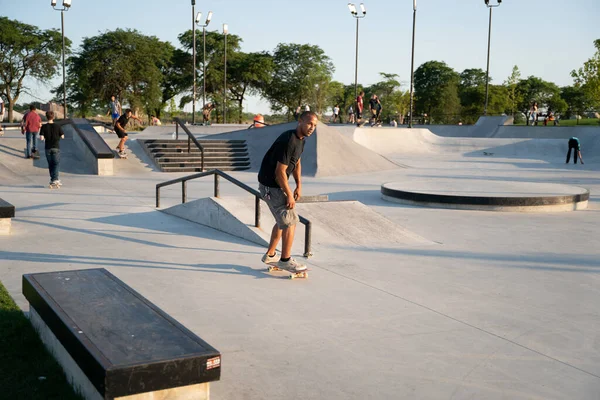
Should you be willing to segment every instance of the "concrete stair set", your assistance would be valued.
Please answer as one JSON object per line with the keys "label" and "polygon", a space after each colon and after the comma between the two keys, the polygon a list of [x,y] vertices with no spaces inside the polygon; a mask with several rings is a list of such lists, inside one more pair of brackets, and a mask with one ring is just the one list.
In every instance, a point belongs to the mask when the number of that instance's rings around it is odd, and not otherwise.
{"label": "concrete stair set", "polygon": [[[153,158],[157,167],[164,172],[201,172],[201,152],[192,142],[190,154],[188,151],[188,140],[159,139],[161,140],[140,140],[142,146],[148,155]],[[223,171],[235,171],[246,170],[250,168],[250,162],[247,145],[245,140],[198,140],[204,148],[204,170],[219,169]]]}

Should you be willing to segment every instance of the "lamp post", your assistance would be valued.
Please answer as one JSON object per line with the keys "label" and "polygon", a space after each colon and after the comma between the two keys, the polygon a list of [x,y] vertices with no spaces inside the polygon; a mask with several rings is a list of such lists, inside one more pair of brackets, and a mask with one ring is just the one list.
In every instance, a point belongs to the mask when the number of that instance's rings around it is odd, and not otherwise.
{"label": "lamp post", "polygon": [[489,8],[489,21],[488,44],[487,59],[486,82],[486,91],[485,98],[484,115],[487,115],[488,104],[489,94],[489,76],[490,54],[491,37],[492,21],[492,9],[499,6],[502,2],[502,0],[497,0],[497,5],[490,4],[490,0],[484,0],[485,5]]}
{"label": "lamp post", "polygon": [[412,44],[411,67],[410,99],[409,122],[409,128],[412,128],[413,116],[414,89],[414,58],[415,42],[416,22],[417,0],[413,0],[413,23]]}
{"label": "lamp post", "polygon": [[62,42],[62,51],[63,89],[63,101],[64,117],[66,120],[67,116],[66,85],[66,80],[65,57],[65,46],[64,23],[64,12],[69,10],[71,6],[71,0],[63,0],[62,4],[63,8],[56,8],[57,0],[51,0],[51,5],[53,9],[61,12],[61,20]]}
{"label": "lamp post", "polygon": [[360,4],[361,16],[357,11],[356,6],[352,3],[348,3],[348,7],[351,14],[356,20],[356,35],[355,70],[355,101],[358,97],[357,82],[358,57],[358,49],[359,27],[359,19],[366,17],[366,9],[363,3]]}
{"label": "lamp post", "polygon": [[204,24],[200,24],[202,14],[200,11],[197,15],[195,20],[197,25],[202,28],[203,32],[203,108],[205,107],[206,101],[206,28],[209,24],[212,18],[213,12],[209,10],[206,20]]}
{"label": "lamp post", "polygon": [[227,89],[227,44],[228,26],[227,24],[223,24],[224,44],[224,86],[223,93],[224,97],[223,104],[223,123],[226,123],[227,101],[227,97],[226,93]]}
{"label": "lamp post", "polygon": [[[196,30],[195,23],[199,22],[195,17],[195,0],[191,0],[192,10],[192,25],[193,41],[192,45],[193,59],[193,93],[192,116],[192,125],[196,124],[195,123],[196,111],[196,54]],[[198,17],[202,16],[199,13]]]}

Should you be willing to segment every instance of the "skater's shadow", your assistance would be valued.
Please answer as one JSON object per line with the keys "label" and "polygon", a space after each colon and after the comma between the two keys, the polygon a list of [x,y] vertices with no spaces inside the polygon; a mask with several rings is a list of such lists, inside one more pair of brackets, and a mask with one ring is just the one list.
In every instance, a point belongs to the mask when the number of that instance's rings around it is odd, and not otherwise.
{"label": "skater's shadow", "polygon": [[268,273],[267,268],[252,268],[248,266],[227,263],[223,264],[182,263],[125,258],[102,257],[88,256],[80,256],[64,254],[55,254],[1,251],[0,253],[4,260],[8,260],[46,264],[57,264],[64,269],[66,265],[72,266],[74,268],[93,268],[97,267],[114,268],[134,268],[153,269],[177,271],[198,272],[209,274],[242,275],[252,276],[256,279],[263,279],[267,278],[278,279],[283,278],[288,279],[289,272],[285,274],[277,272]]}

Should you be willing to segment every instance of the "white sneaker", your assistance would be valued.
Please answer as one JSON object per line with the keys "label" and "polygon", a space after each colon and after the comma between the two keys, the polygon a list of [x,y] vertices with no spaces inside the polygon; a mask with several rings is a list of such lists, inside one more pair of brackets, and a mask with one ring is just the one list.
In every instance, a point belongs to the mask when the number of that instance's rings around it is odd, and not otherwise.
{"label": "white sneaker", "polygon": [[290,272],[299,272],[304,271],[308,268],[305,265],[301,264],[294,259],[295,258],[290,258],[287,262],[280,260],[275,264],[279,268],[286,270]]}
{"label": "white sneaker", "polygon": [[274,256],[269,256],[268,253],[265,253],[261,259],[262,262],[266,264],[269,264],[278,262],[280,259],[280,255],[276,252]]}
{"label": "white sneaker", "polygon": [[55,182],[54,180],[54,184],[59,185],[57,186],[62,186],[62,182],[60,180],[56,180]]}

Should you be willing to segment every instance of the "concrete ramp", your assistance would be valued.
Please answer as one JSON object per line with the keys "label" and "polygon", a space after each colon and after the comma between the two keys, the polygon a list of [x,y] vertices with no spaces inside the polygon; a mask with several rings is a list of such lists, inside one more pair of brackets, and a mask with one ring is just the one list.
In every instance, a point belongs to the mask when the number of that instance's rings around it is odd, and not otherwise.
{"label": "concrete ramp", "polygon": [[[482,157],[486,156],[506,158],[537,159],[549,162],[564,163],[567,147],[567,140],[569,136],[561,139],[555,138],[528,138],[524,136],[520,138],[475,138],[441,137],[434,134],[427,129],[416,128],[410,129],[385,129],[375,130],[366,128],[356,129],[354,136],[354,140],[363,146],[386,157],[411,156],[422,154],[455,155],[460,155],[468,157]],[[596,149],[600,147],[600,136],[591,132],[579,132],[584,160],[596,157]]]}
{"label": "concrete ramp", "polygon": [[[302,171],[303,175],[322,177],[345,175],[394,169],[399,166],[374,152],[366,150],[348,137],[342,134],[335,128],[319,122],[316,132],[307,140],[302,158]],[[251,161],[250,170],[258,171],[264,155],[278,136],[286,130],[295,129],[297,123],[293,122],[256,129],[246,129],[240,131],[211,136],[211,139],[246,140]]]}
{"label": "concrete ramp", "polygon": [[[311,221],[312,225],[313,252],[323,247],[346,248],[388,248],[402,246],[430,245],[434,243],[393,222],[358,201],[296,203],[299,214]],[[206,198],[175,206],[162,210],[163,212],[204,225],[263,246],[268,246],[271,229],[275,222],[265,203],[261,202],[261,228],[254,228],[254,199],[245,195],[245,197]],[[304,243],[304,225],[298,224],[294,249],[294,254],[302,254]]]}
{"label": "concrete ramp", "polygon": [[[201,199],[178,205],[162,210],[163,212],[197,223],[204,225],[263,246],[268,246],[269,236],[262,230],[253,226],[254,216],[254,202],[252,199],[235,197],[221,198],[210,197]],[[263,212],[269,212],[265,204]]]}

